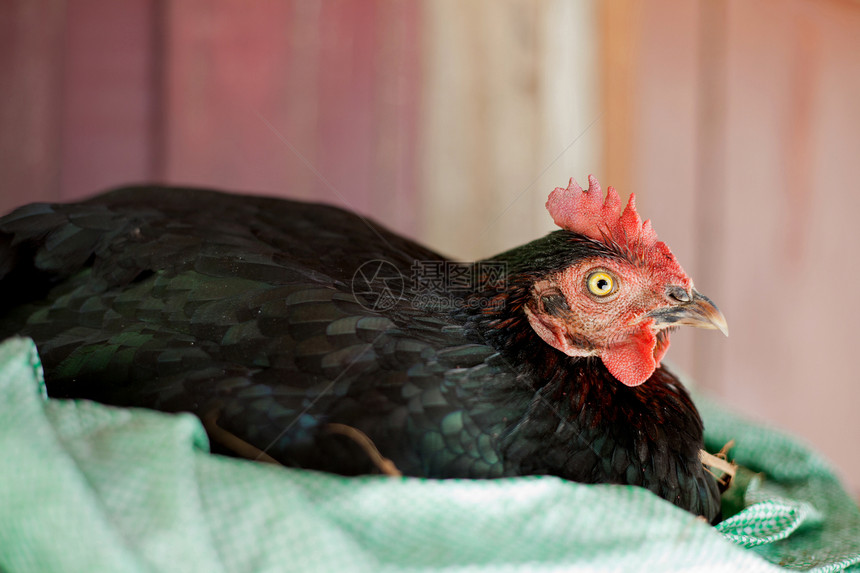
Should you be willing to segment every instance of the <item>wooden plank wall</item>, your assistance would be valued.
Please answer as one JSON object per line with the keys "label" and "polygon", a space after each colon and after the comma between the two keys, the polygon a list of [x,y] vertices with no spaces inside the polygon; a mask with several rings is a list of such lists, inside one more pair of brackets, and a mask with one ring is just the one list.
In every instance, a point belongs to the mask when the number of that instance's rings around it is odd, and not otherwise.
{"label": "wooden plank wall", "polygon": [[56,60],[61,81],[59,89],[54,92],[59,113],[59,155],[51,161],[59,166],[59,195],[63,200],[83,197],[110,186],[155,179],[160,173],[157,131],[161,122],[157,71],[158,37],[156,33],[158,21],[157,3],[149,0],[124,0],[120,2],[107,2],[103,0],[77,0],[66,3],[61,49]]}
{"label": "wooden plank wall", "polygon": [[[855,411],[860,399],[860,386],[854,361],[860,300],[854,293],[860,281],[860,227],[856,223],[860,197],[856,190],[860,175],[860,3],[838,0],[762,0],[755,2],[728,0],[682,3],[663,0],[632,3],[637,17],[612,20],[611,25],[631,31],[637,63],[619,83],[628,82],[629,98],[606,97],[607,106],[629,106],[614,113],[628,114],[632,121],[607,130],[607,164],[622,169],[622,176],[640,196],[640,206],[701,288],[718,303],[728,319],[732,336],[726,340],[707,332],[676,332],[670,357],[692,373],[700,386],[751,417],[770,422],[805,437],[835,462],[854,491],[860,492],[860,459],[853,444],[860,438],[860,420]],[[632,139],[632,157],[624,162],[622,138]]]}
{"label": "wooden plank wall", "polygon": [[233,0],[127,0],[11,0],[5,3],[4,65],[14,87],[0,96],[0,110],[8,117],[0,141],[6,151],[0,159],[0,173],[7,174],[0,209],[39,199],[74,199],[117,184],[146,181],[199,185],[346,204],[459,258],[484,256],[530,239],[551,228],[542,205],[547,192],[574,174],[582,181],[590,171],[600,175],[599,89],[595,81],[596,42],[592,1],[425,2],[370,0],[263,0],[250,4]]}
{"label": "wooden plank wall", "polygon": [[311,0],[243,2],[230,0],[168,2],[164,0],[11,0],[0,4],[0,70],[6,84],[0,94],[0,172],[4,181],[0,212],[30,201],[78,198],[113,185],[143,181],[198,185],[326,201],[369,213],[400,230],[414,233],[418,218],[415,193],[420,55],[419,4],[403,0],[319,1]]}
{"label": "wooden plank wall", "polygon": [[386,221],[402,230],[414,230],[416,215],[414,194],[397,190],[415,189],[415,134],[419,73],[418,5],[408,1],[318,2],[272,0],[250,4],[228,0],[193,0],[166,4],[166,91],[165,178],[171,181],[284,195],[345,205]]}
{"label": "wooden plank wall", "polygon": [[64,2],[60,0],[34,2],[20,0],[0,3],[0,177],[2,184],[0,195],[0,212],[5,212],[14,206],[30,201],[59,199],[60,104],[58,93],[62,82],[58,58],[62,51],[62,41],[65,22]]}
{"label": "wooden plank wall", "polygon": [[423,239],[442,252],[464,259],[485,257],[537,238],[553,228],[544,206],[548,193],[557,186],[565,186],[572,175],[583,183],[590,172],[601,176],[600,90],[597,81],[597,32],[594,25],[596,9],[593,1],[564,1],[433,0],[423,3],[424,24],[422,106],[419,140],[421,168],[420,193]]}

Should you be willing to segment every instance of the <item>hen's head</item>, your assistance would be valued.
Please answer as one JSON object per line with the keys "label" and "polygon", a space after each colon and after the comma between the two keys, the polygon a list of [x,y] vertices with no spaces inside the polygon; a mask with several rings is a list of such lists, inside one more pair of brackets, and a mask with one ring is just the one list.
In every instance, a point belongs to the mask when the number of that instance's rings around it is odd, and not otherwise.
{"label": "hen's head", "polygon": [[589,189],[583,191],[572,178],[568,189],[557,188],[550,194],[547,207],[556,224],[573,235],[578,256],[561,268],[536,280],[532,285],[531,296],[524,310],[532,329],[549,345],[570,356],[598,356],[612,375],[627,386],[635,386],[644,383],[659,365],[669,345],[669,329],[680,324],[719,330],[727,334],[725,318],[711,301],[693,288],[693,284],[664,242],[659,241],[648,220],[643,223],[636,211],[634,195],[623,210],[617,192],[610,186],[605,201],[599,184],[593,176],[589,176]]}

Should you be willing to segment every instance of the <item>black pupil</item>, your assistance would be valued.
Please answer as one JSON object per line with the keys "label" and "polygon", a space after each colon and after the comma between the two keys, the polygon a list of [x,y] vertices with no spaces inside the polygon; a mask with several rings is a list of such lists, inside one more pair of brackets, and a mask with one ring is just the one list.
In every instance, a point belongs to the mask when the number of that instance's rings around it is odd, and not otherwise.
{"label": "black pupil", "polygon": [[608,286],[608,281],[605,279],[598,279],[597,284],[598,290],[605,290]]}

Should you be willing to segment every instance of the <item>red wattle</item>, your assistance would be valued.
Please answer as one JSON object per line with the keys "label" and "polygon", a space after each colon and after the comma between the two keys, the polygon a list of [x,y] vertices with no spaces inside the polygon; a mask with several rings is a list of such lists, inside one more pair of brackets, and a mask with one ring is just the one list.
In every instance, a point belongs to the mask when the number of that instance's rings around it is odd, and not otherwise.
{"label": "red wattle", "polygon": [[601,355],[602,361],[611,374],[622,383],[628,386],[637,386],[645,382],[653,373],[658,365],[655,359],[656,335],[651,331],[650,324],[645,323],[637,331],[622,343],[611,347]]}

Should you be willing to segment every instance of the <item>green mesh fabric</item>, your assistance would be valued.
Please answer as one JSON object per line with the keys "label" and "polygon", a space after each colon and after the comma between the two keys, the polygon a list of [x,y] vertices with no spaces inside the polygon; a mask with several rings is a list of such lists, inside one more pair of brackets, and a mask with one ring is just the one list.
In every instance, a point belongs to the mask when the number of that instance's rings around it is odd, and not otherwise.
{"label": "green mesh fabric", "polygon": [[283,468],[209,455],[206,435],[194,417],[106,407],[87,401],[46,400],[37,353],[29,339],[11,339],[0,347],[0,571],[376,571],[662,571],[685,570],[730,571],[774,571],[777,564],[799,569],[836,570],[860,562],[860,512],[838,484],[827,464],[809,449],[776,432],[749,424],[711,404],[703,404],[710,445],[717,447],[734,437],[738,461],[749,467],[733,491],[743,509],[715,529],[641,488],[575,484],[547,476],[485,481],[398,479],[379,477],[350,478]]}
{"label": "green mesh fabric", "polygon": [[737,444],[730,454],[748,473],[740,479],[747,482],[743,492],[743,510],[716,526],[727,538],[742,546],[750,548],[769,561],[793,569],[814,569],[818,571],[838,571],[860,563],[860,512],[856,502],[842,489],[829,463],[807,446],[780,432],[750,423],[699,397],[698,403],[706,425],[706,446],[713,451],[733,438]]}

